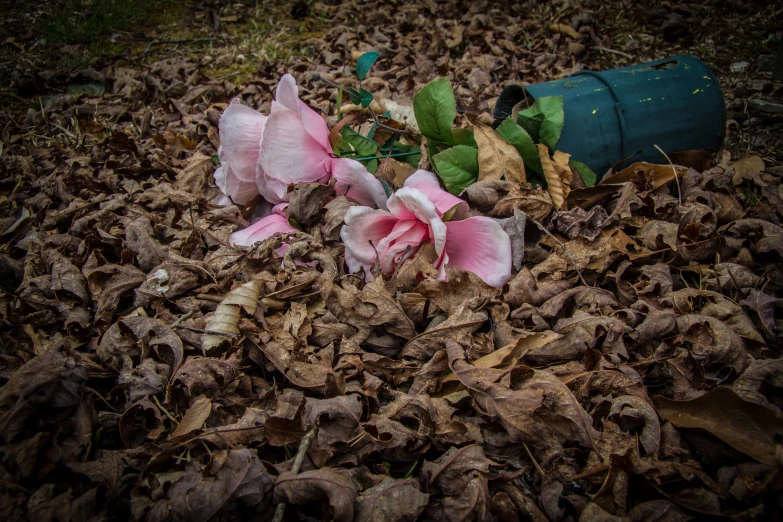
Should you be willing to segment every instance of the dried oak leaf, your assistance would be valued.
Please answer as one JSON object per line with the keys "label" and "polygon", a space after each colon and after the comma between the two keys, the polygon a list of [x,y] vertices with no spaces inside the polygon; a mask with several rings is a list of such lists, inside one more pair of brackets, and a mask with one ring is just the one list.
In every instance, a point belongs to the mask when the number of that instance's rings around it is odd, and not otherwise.
{"label": "dried oak leaf", "polygon": [[145,274],[137,268],[130,264],[123,265],[109,264],[99,252],[93,251],[82,268],[82,272],[87,280],[93,300],[97,303],[95,319],[109,322],[116,311],[123,295],[142,284],[146,278]]}
{"label": "dried oak leaf", "polygon": [[595,206],[588,212],[579,207],[566,211],[558,211],[553,214],[551,218],[555,231],[563,234],[570,239],[573,239],[580,236],[591,240],[596,238],[600,234],[602,226],[608,216],[606,210],[600,206]]}
{"label": "dried oak leaf", "polygon": [[498,465],[487,458],[481,446],[477,445],[471,445],[461,448],[452,447],[443,455],[433,462],[425,461],[421,471],[422,477],[429,486],[435,486],[446,495],[458,495],[462,493],[473,478],[474,472],[488,475],[491,465]]}
{"label": "dried oak leaf", "polygon": [[749,307],[757,313],[766,332],[771,336],[775,336],[775,307],[779,306],[783,307],[783,299],[777,298],[773,298],[766,294],[754,288],[751,288],[747,298],[740,302],[741,305]]}
{"label": "dried oak leaf", "polygon": [[293,384],[300,387],[314,389],[322,389],[331,381],[337,378],[332,368],[333,349],[329,346],[322,349],[315,349],[305,346],[288,331],[284,327],[284,318],[279,314],[267,319],[267,324],[274,339],[259,347],[277,369]]}
{"label": "dried oak leaf", "polygon": [[161,490],[166,495],[153,503],[141,495],[132,497],[131,509],[135,520],[162,521],[177,520],[200,521],[205,522],[222,511],[229,513],[242,508],[249,509],[258,508],[272,487],[274,482],[254,450],[246,449],[234,449],[213,452],[208,464],[204,468],[197,462],[192,462],[187,465],[184,473]]}
{"label": "dried oak leaf", "polygon": [[337,196],[325,205],[326,212],[324,217],[322,226],[323,236],[326,241],[339,241],[341,229],[344,223],[344,217],[347,212],[354,204],[344,196]]}
{"label": "dried oak leaf", "polygon": [[527,184],[521,184],[509,181],[497,180],[489,180],[475,183],[466,188],[463,194],[467,199],[471,206],[493,217],[500,218],[512,217],[515,209],[521,210],[531,217],[541,222],[553,211],[553,204],[550,194],[539,187],[534,188]]}
{"label": "dried oak leaf", "polygon": [[765,464],[776,465],[776,449],[777,439],[783,431],[783,415],[762,406],[743,400],[729,388],[719,387],[698,398],[688,401],[674,401],[661,397],[652,397],[658,415],[680,428],[700,428],[710,432],[737,450]]}
{"label": "dried oak leaf", "polygon": [[184,294],[204,284],[215,281],[212,269],[207,263],[182,257],[172,252],[166,261],[151,270],[143,284],[136,289],[134,305],[145,307],[150,306],[154,301],[167,299],[171,300]]}
{"label": "dried oak leaf", "polygon": [[202,395],[214,398],[228,385],[234,381],[239,372],[239,357],[222,360],[216,358],[189,356],[176,372],[171,377],[170,382],[172,391],[182,395],[183,402],[189,405],[190,399]]}
{"label": "dried oak leaf", "polygon": [[572,440],[588,447],[593,445],[592,420],[563,382],[547,372],[519,366],[512,371],[511,386],[496,381],[508,372],[476,367],[466,362],[463,347],[452,342],[446,345],[451,368],[482,410],[502,424],[506,429],[513,441],[523,442],[533,447],[550,453],[561,449],[564,442]]}
{"label": "dried oak leaf", "polygon": [[382,277],[377,277],[360,290],[345,280],[341,286],[331,281],[322,280],[322,297],[328,309],[339,321],[354,326],[360,330],[355,336],[361,340],[368,336],[374,327],[382,326],[390,333],[409,340],[416,334],[415,328],[410,319],[405,314],[399,302],[390,294]]}
{"label": "dried oak leaf", "polygon": [[421,492],[417,481],[413,479],[400,479],[396,480],[385,476],[379,484],[363,491],[361,495],[356,499],[356,509],[355,520],[369,520],[381,522],[413,522],[417,520],[429,501],[430,494]]}
{"label": "dried oak leaf", "polygon": [[451,313],[446,320],[436,326],[425,331],[410,339],[401,352],[401,357],[422,360],[429,360],[436,351],[449,341],[453,341],[470,346],[471,342],[471,335],[487,321],[488,315],[486,311],[477,309],[483,304],[484,299],[479,297],[470,299],[464,302]]}
{"label": "dried oak leaf", "polygon": [[319,427],[317,438],[320,445],[329,446],[341,442],[347,442],[354,438],[361,430],[361,420],[364,408],[359,394],[350,394],[323,400],[307,398],[304,409],[303,417],[309,427],[314,425]]}
{"label": "dried oak leaf", "polygon": [[299,506],[327,500],[333,514],[332,521],[337,522],[354,522],[354,505],[358,492],[356,484],[349,478],[328,468],[322,468],[317,470],[306,471],[296,474],[287,471],[280,474],[275,482],[273,494],[275,502],[285,502],[290,505]]}
{"label": "dried oak leaf", "polygon": [[483,280],[474,274],[460,269],[446,268],[448,278],[445,282],[432,279],[423,281],[414,291],[424,296],[434,303],[447,314],[451,314],[467,300],[473,298],[488,301],[500,295],[501,289],[487,285]]}
{"label": "dried oak leaf", "polygon": [[520,271],[508,284],[508,290],[503,296],[504,301],[509,304],[512,308],[516,308],[525,303],[535,306],[539,306],[546,301],[566,290],[574,286],[575,279],[567,279],[552,281],[538,281],[532,273],[527,267],[523,267]]}
{"label": "dried oak leaf", "polygon": [[770,359],[758,360],[752,359],[749,366],[732,385],[734,392],[744,400],[764,406],[779,413],[783,413],[783,402],[780,398],[780,391],[783,386],[783,359]]}
{"label": "dried oak leaf", "polygon": [[[206,322],[206,330],[233,335],[240,334],[239,326],[240,312],[243,308],[247,314],[251,316],[255,313],[258,303],[262,281],[251,281],[233,289],[226,295],[212,314],[207,315]],[[208,352],[220,346],[227,340],[226,336],[206,332],[202,337],[202,348],[204,352]]]}
{"label": "dried oak leaf", "polygon": [[118,371],[125,367],[131,367],[154,355],[154,359],[169,365],[168,375],[177,371],[183,360],[184,354],[184,348],[181,340],[168,325],[158,320],[146,317],[127,317],[113,324],[102,337],[97,349],[96,354],[100,360],[110,368]]}
{"label": "dried oak leaf", "polygon": [[288,207],[289,215],[295,219],[302,227],[310,227],[320,220],[321,212],[326,206],[328,200],[334,196],[334,190],[332,186],[318,183],[301,183],[296,185],[290,197],[290,202]]}
{"label": "dried oak leaf", "polygon": [[150,272],[154,267],[165,261],[168,256],[168,247],[162,244],[156,239],[155,234],[151,220],[145,216],[141,216],[126,226],[126,240],[128,248],[135,254],[140,268],[146,273]]}
{"label": "dried oak leaf", "polygon": [[277,397],[275,409],[265,420],[265,434],[270,444],[276,446],[293,443],[301,439],[304,435],[304,428],[302,424],[302,415],[305,405],[305,399],[302,391],[287,388]]}
{"label": "dried oak leaf", "polygon": [[633,395],[626,395],[615,398],[612,403],[608,418],[615,423],[624,431],[639,432],[639,440],[647,455],[657,456],[660,439],[660,425],[655,410],[649,402]]}
{"label": "dried oak leaf", "polygon": [[63,412],[79,403],[88,374],[87,369],[75,359],[67,356],[53,348],[46,352],[33,358],[14,372],[0,390],[0,440],[7,444],[14,440],[31,423],[30,428],[58,410]]}
{"label": "dried oak leaf", "polygon": [[741,375],[748,365],[748,358],[744,344],[741,339],[726,323],[710,316],[695,314],[685,314],[677,317],[676,321],[678,330],[683,340],[687,345],[690,353],[704,368],[706,376],[716,379],[725,374],[728,367],[733,371],[733,375]]}

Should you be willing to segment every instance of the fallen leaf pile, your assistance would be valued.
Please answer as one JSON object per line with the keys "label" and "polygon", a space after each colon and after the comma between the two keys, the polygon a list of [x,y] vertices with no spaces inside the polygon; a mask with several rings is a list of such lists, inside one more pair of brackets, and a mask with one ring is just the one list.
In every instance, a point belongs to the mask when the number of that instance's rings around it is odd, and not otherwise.
{"label": "fallen leaf pile", "polygon": [[[85,71],[79,76],[49,78],[53,86],[89,80],[105,86],[105,93],[54,94],[4,128],[0,174],[0,520],[269,520],[283,502],[288,520],[672,521],[713,519],[778,520],[783,500],[783,362],[783,211],[782,170],[755,156],[732,158],[725,152],[707,163],[682,156],[673,165],[631,164],[585,189],[573,184],[567,158],[546,159],[547,190],[512,177],[514,158],[483,124],[490,110],[481,103],[498,92],[494,77],[514,68],[548,74],[568,61],[550,50],[591,37],[591,21],[564,23],[567,18],[538,29],[555,35],[553,49],[523,52],[522,28],[494,25],[495,12],[469,12],[422,32],[436,1],[361,14],[379,19],[355,31],[348,7],[322,6],[334,17],[314,56],[264,66],[246,88],[207,76],[198,62],[183,56]],[[253,219],[242,207],[213,205],[219,117],[234,95],[256,109],[268,109],[279,74],[289,69],[309,91],[302,98],[328,116],[335,115],[333,92],[308,73],[348,81],[334,71],[371,45],[383,53],[363,85],[381,99],[403,98],[438,75],[451,75],[458,99],[475,99],[473,119],[484,142],[498,149],[491,168],[461,194],[474,213],[497,218],[512,240],[513,279],[497,289],[468,272],[448,267],[448,281],[436,281],[433,249],[424,247],[388,274],[365,284],[363,276],[347,273],[340,231],[351,202],[324,186],[297,186],[289,210],[304,230],[287,236],[287,251],[280,234],[252,247],[230,247],[228,237]],[[410,31],[407,41],[383,35],[383,24]],[[300,465],[293,462],[305,436],[312,436]]]}

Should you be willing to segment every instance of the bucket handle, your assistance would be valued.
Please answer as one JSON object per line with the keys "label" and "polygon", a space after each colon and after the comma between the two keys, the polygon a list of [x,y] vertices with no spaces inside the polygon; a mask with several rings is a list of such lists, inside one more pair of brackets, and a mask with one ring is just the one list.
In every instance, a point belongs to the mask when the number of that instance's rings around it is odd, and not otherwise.
{"label": "bucket handle", "polygon": [[602,77],[601,73],[587,70],[583,70],[572,74],[571,77],[583,75],[588,75],[596,78],[604,84],[615,99],[615,103],[614,107],[617,114],[620,125],[622,144],[622,157],[628,157],[627,145],[629,140],[627,138],[627,128],[624,116],[625,109],[621,101],[621,99],[611,84]]}

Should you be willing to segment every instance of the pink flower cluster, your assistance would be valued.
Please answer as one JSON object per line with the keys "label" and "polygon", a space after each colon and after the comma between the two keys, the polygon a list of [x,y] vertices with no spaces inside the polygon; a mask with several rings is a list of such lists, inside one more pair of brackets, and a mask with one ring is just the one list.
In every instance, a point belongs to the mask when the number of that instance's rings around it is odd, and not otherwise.
{"label": "pink flower cluster", "polygon": [[[297,83],[289,73],[280,79],[269,117],[234,100],[224,112],[219,123],[221,145],[218,152],[222,164],[214,173],[216,184],[226,197],[220,203],[246,204],[259,195],[274,205],[284,204],[289,200],[288,185],[294,183],[326,183],[334,178],[336,193],[343,194],[360,204],[384,209],[387,197],[381,182],[367,171],[361,163],[352,159],[335,157],[329,139],[329,129],[324,119],[299,99]],[[283,214],[283,207],[278,206],[273,210],[273,214],[232,235],[230,239],[232,244],[249,245],[267,238],[275,232],[294,232]]]}
{"label": "pink flower cluster", "polygon": [[[437,256],[435,266],[440,272],[439,279],[445,279],[445,265],[454,266],[474,273],[490,285],[501,286],[511,277],[512,255],[510,238],[498,222],[488,217],[478,216],[463,219],[468,209],[467,203],[442,189],[434,173],[420,170],[409,177],[402,188],[394,193],[387,202],[388,211],[359,206],[350,208],[346,215],[341,237],[345,245],[345,260],[351,272],[364,269],[367,278],[372,279],[370,268],[377,259],[383,273],[391,273],[402,260],[414,254],[424,243],[433,242]],[[445,216],[451,219],[444,223]]]}
{"label": "pink flower cluster", "polygon": [[345,245],[345,260],[351,273],[364,269],[366,279],[372,279],[371,267],[377,259],[383,273],[391,273],[404,258],[411,256],[424,244],[432,242],[437,254],[436,266],[440,279],[445,279],[445,265],[455,266],[473,272],[490,285],[501,286],[510,278],[512,262],[510,238],[495,220],[481,216],[465,218],[468,208],[467,203],[442,189],[434,174],[420,169],[409,177],[402,188],[387,199],[383,185],[356,160],[335,157],[329,139],[329,129],[324,119],[298,98],[298,89],[292,76],[285,74],[279,82],[269,117],[234,100],[225,111],[219,123],[221,165],[214,174],[216,183],[224,195],[222,203],[246,204],[259,195],[274,206],[271,213],[244,229],[233,233],[230,238],[231,244],[250,246],[275,234],[296,232],[284,213],[289,198],[288,185],[299,183],[327,183],[334,178],[336,191],[361,205],[348,209],[341,237]]}

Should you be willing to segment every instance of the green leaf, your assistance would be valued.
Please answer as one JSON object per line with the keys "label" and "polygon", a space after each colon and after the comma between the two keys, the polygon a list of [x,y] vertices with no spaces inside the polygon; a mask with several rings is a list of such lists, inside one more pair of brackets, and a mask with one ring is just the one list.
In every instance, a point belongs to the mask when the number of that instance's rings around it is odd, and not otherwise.
{"label": "green leaf", "polygon": [[523,158],[526,167],[542,175],[542,169],[537,149],[532,139],[526,130],[519,125],[510,118],[508,118],[501,123],[495,130],[503,139],[514,146]]}
{"label": "green leaf", "polygon": [[568,163],[569,167],[576,169],[582,177],[586,186],[591,187],[595,185],[597,181],[597,176],[586,164],[571,159]]}
{"label": "green leaf", "polygon": [[457,195],[468,186],[472,184],[477,180],[478,174],[478,152],[475,148],[464,145],[458,145],[436,154],[432,157],[433,163],[439,176],[443,181],[447,190],[453,194]]}
{"label": "green leaf", "polygon": [[359,105],[361,102],[361,97],[360,92],[353,88],[349,87],[344,90],[348,94],[351,101],[354,105]]}
{"label": "green leaf", "polygon": [[453,144],[454,140],[451,129],[456,115],[456,102],[449,79],[442,76],[430,82],[414,96],[414,113],[421,133],[428,138],[449,144]]}
{"label": "green leaf", "polygon": [[[378,150],[378,144],[346,126],[341,129],[341,135],[334,153],[340,157],[362,157],[375,156]],[[372,174],[378,167],[378,162],[375,158],[374,159],[360,160]]]}
{"label": "green leaf", "polygon": [[550,96],[538,98],[532,106],[518,113],[517,118],[517,123],[526,130],[533,140],[547,145],[550,149],[554,150],[560,137],[564,123],[563,96]]}
{"label": "green leaf", "polygon": [[357,78],[361,81],[365,79],[371,68],[381,54],[380,52],[376,52],[367,52],[361,55],[358,59],[356,63],[356,74]]}
{"label": "green leaf", "polygon": [[373,99],[373,94],[363,88],[361,88],[359,92],[360,99],[360,103],[363,108],[368,108],[371,103],[372,103]]}
{"label": "green leaf", "polygon": [[455,145],[465,145],[473,147],[477,146],[473,130],[469,129],[457,128],[452,129],[452,134],[454,141]]}

